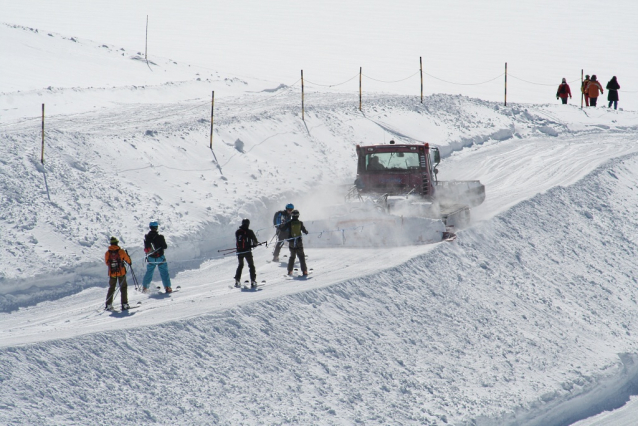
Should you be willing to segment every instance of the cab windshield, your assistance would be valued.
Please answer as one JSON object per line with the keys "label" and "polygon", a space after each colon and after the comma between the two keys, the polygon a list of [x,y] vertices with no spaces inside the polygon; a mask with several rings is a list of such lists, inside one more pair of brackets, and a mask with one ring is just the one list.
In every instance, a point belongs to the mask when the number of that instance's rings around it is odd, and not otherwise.
{"label": "cab windshield", "polygon": [[377,171],[381,170],[396,171],[414,170],[419,168],[419,157],[417,152],[394,152],[390,153],[375,153],[366,155],[366,171]]}

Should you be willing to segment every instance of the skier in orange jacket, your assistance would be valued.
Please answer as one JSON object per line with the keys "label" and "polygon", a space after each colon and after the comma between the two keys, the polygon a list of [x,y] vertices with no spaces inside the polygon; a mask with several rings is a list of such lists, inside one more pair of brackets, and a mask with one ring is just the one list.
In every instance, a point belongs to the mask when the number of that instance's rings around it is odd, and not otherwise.
{"label": "skier in orange jacket", "polygon": [[132,265],[131,257],[124,250],[119,247],[119,242],[117,238],[113,236],[110,240],[110,246],[105,255],[105,262],[108,268],[109,282],[109,289],[107,293],[106,305],[105,309],[110,311],[113,310],[113,298],[115,291],[117,282],[119,282],[121,297],[121,309],[126,311],[129,307],[127,296],[127,291],[126,270],[125,263]]}

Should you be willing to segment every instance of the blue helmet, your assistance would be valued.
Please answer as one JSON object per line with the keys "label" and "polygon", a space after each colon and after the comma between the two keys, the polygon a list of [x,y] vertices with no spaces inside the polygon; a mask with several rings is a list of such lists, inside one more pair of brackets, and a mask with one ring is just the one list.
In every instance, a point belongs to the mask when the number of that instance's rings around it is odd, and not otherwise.
{"label": "blue helmet", "polygon": [[294,209],[294,205],[291,203],[290,203],[286,205],[286,209],[288,210],[292,210]]}
{"label": "blue helmet", "polygon": [[153,221],[149,223],[149,227],[150,229],[157,228],[158,228],[159,224],[157,223],[159,222]]}

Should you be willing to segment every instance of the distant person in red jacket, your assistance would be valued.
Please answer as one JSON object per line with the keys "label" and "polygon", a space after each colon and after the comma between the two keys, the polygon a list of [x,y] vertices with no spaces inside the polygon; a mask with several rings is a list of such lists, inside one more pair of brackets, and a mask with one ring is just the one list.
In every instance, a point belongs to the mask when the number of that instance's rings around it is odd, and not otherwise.
{"label": "distant person in red jacket", "polygon": [[565,78],[563,78],[561,83],[558,88],[556,95],[557,99],[561,99],[562,100],[562,104],[567,104],[567,97],[572,98],[572,96],[570,88],[568,84],[567,83]]}
{"label": "distant person in red jacket", "polygon": [[592,75],[589,83],[587,89],[589,95],[590,101],[590,106],[595,107],[597,103],[597,99],[600,94],[604,93],[603,88],[597,80],[597,75]]}
{"label": "distant person in red jacket", "polygon": [[581,85],[581,91],[584,97],[585,105],[587,106],[591,105],[589,103],[589,96],[588,87],[590,80],[590,76],[586,75]]}

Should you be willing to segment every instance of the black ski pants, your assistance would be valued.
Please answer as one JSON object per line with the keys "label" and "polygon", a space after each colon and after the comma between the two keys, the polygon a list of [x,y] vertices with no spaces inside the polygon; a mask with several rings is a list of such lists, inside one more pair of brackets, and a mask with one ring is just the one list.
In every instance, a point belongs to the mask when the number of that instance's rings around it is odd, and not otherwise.
{"label": "black ski pants", "polygon": [[116,289],[116,285],[119,279],[120,292],[121,296],[121,304],[123,305],[128,303],[127,292],[127,284],[126,275],[118,277],[109,277],[109,289],[107,295],[106,305],[112,305],[113,301],[113,297]]}
{"label": "black ski pants", "polygon": [[307,267],[305,259],[305,254],[303,249],[303,245],[298,247],[290,247],[290,255],[288,265],[288,273],[291,273],[293,271],[295,259],[298,255],[300,265],[302,272],[307,272]]}
{"label": "black ski pants", "polygon": [[235,280],[240,280],[242,273],[244,265],[244,258],[248,264],[251,282],[256,280],[256,271],[253,259],[252,253],[250,250],[249,252],[241,253],[237,255],[238,259],[238,265],[235,276]]}

